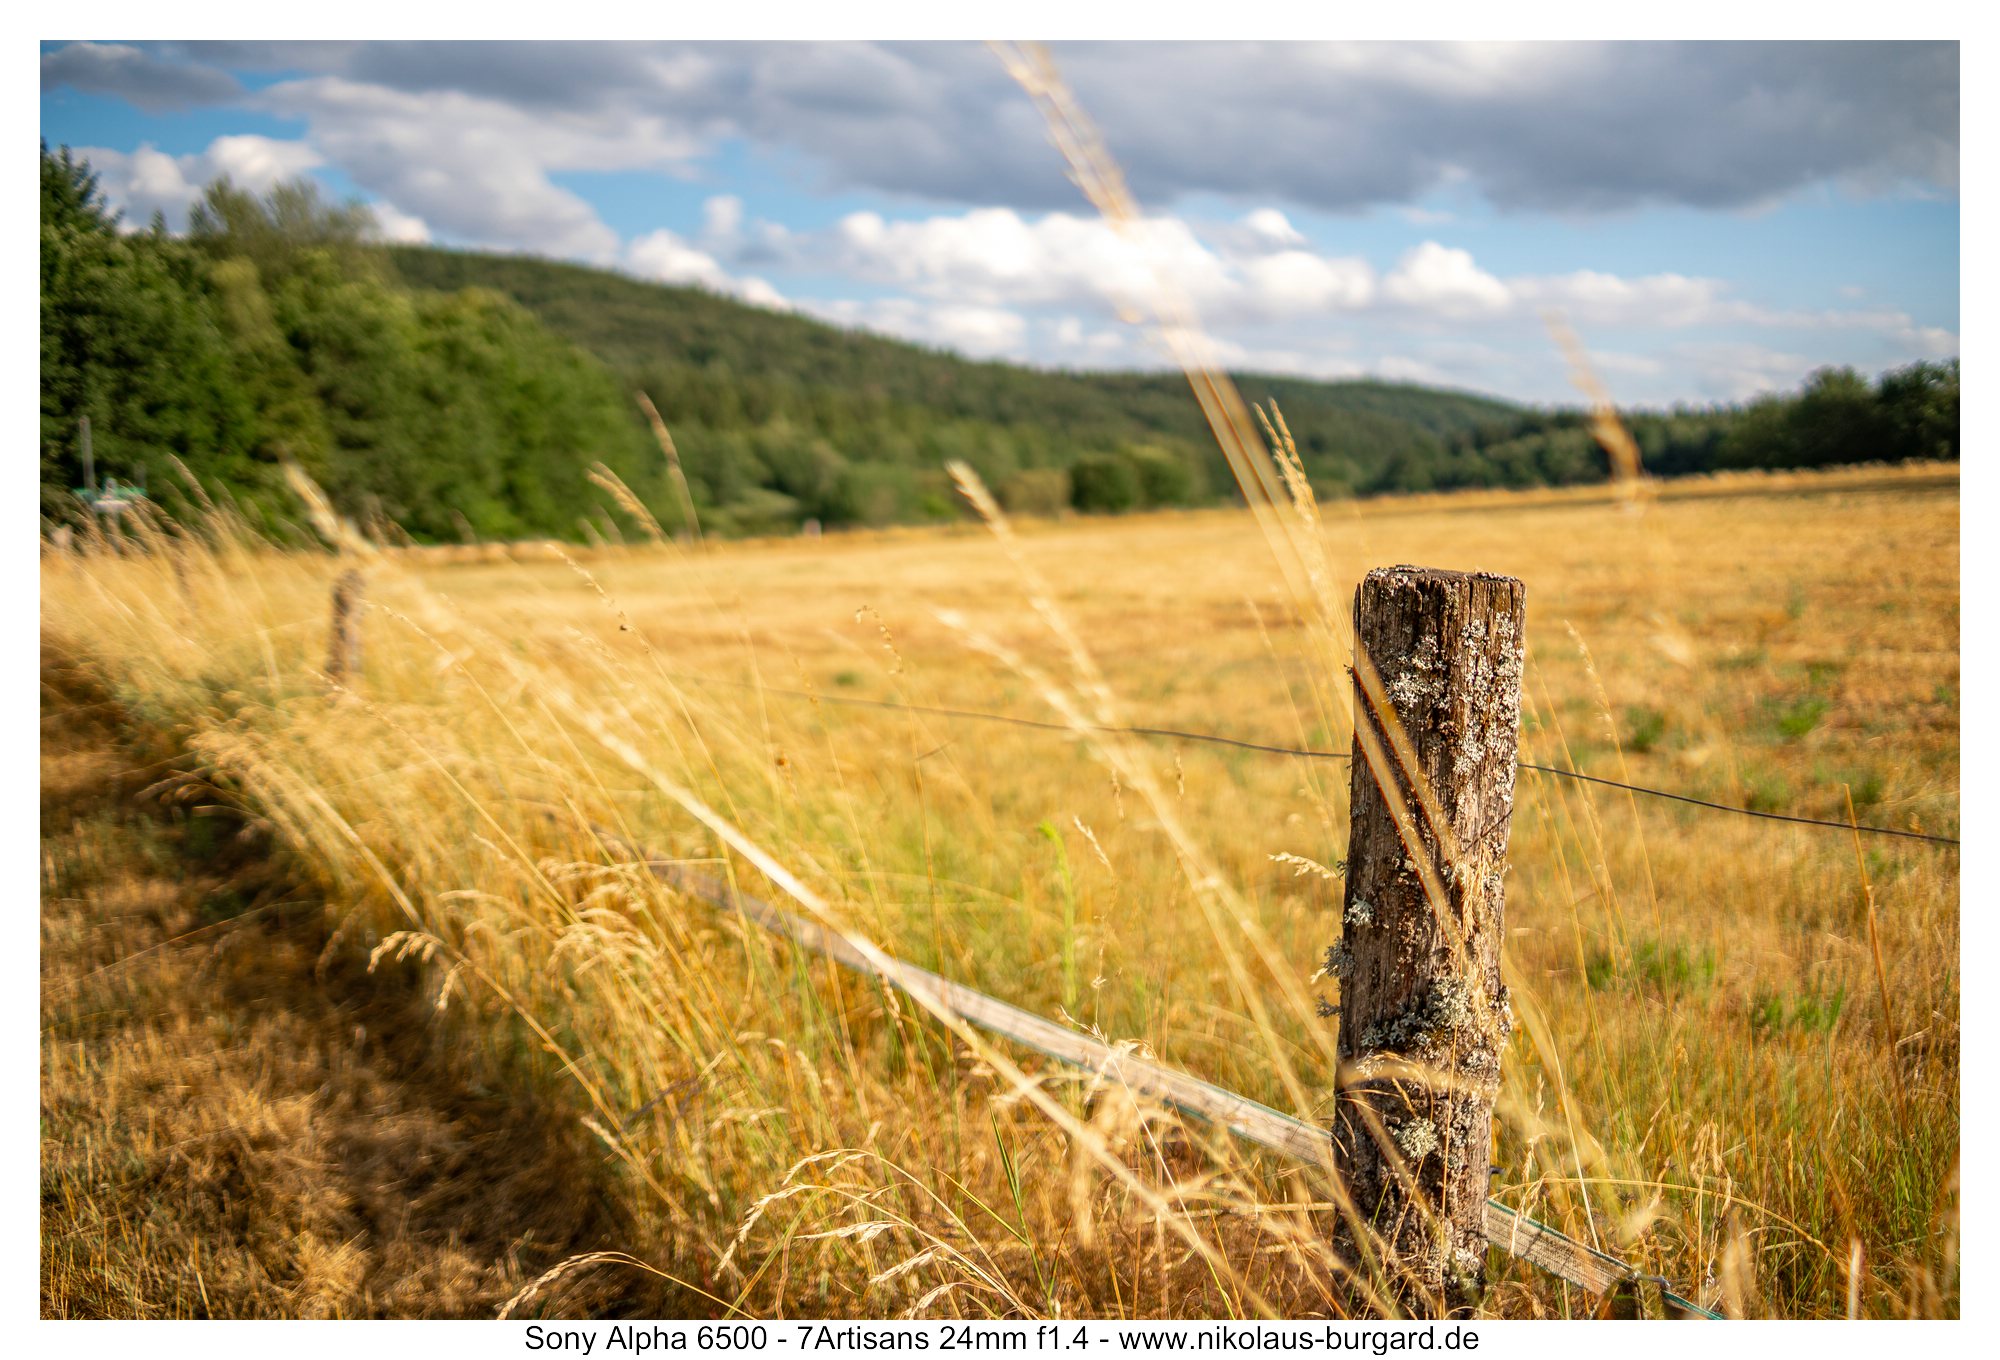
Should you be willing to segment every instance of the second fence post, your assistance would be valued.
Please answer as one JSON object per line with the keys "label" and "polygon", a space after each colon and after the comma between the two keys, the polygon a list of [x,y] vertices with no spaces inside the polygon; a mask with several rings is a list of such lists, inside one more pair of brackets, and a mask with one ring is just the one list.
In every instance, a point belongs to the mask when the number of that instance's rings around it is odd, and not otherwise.
{"label": "second fence post", "polygon": [[1518,754],[1525,587],[1510,577],[1399,567],[1370,571],[1355,596],[1355,735],[1342,939],[1329,951],[1328,966],[1341,988],[1334,1154],[1351,1207],[1336,1235],[1344,1254],[1406,1313],[1460,1312],[1473,1304],[1483,1284],[1492,1113],[1511,1016],[1500,976],[1505,866]]}
{"label": "second fence post", "polygon": [[326,673],[329,681],[336,688],[345,687],[359,676],[361,661],[360,618],[364,580],[362,572],[355,567],[341,572],[333,587]]}

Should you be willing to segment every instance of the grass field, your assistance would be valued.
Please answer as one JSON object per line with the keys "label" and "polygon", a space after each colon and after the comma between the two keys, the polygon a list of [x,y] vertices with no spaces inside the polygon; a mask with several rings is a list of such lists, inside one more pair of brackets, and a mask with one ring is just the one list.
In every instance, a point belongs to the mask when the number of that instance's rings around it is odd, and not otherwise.
{"label": "grass field", "polygon": [[[171,912],[129,906],[180,873],[156,851],[103,852],[110,803],[44,821],[44,1308],[56,1312],[302,1312],[489,1311],[574,1254],[600,1251],[530,1288],[515,1308],[978,1317],[1312,1315],[1342,1306],[1323,1253],[1329,1186],[995,1045],[973,1045],[881,991],[666,890],[590,834],[593,823],[680,859],[724,862],[753,892],[782,895],[713,829],[723,822],[795,875],[849,926],[895,954],[1304,1116],[1324,1117],[1334,1024],[1314,1014],[1339,888],[1308,865],[1337,866],[1346,841],[1347,766],[1208,746],[1096,738],[825,702],[791,693],[1195,729],[1279,744],[1346,749],[1338,647],[1282,578],[1247,513],[1218,511],[1113,520],[684,548],[388,554],[369,559],[363,675],[347,695],[323,683],[331,555],[270,552],[224,532],[143,552],[44,559],[45,793],[67,759],[159,764],[152,779],[110,780],[118,801],[179,769],[138,843],[208,857],[200,890]],[[1496,1195],[1666,1277],[1705,1305],[1746,1316],[1957,1315],[1960,967],[1957,850],[1747,819],[1524,774],[1506,911],[1517,1027],[1498,1113]],[[1750,808],[1835,818],[1958,834],[1958,491],[1955,469],[1880,470],[1704,483],[1630,509],[1596,494],[1326,506],[1318,598],[1337,614],[1366,568],[1400,562],[1517,574],[1529,601],[1523,757]],[[440,1148],[537,1129],[513,1164],[575,1168],[507,1182],[501,1232],[408,1231],[352,1205],[395,1202],[415,1175],[389,1150],[359,1163],[321,1234],[367,1258],[343,1269],[245,1245],[328,1186],[275,1130],[246,1162],[221,1131],[279,1097],[285,1052],[327,1052],[321,1019],[384,1003],[371,989],[399,988],[401,1025],[430,1029],[385,1108],[456,1101],[411,1119]],[[222,1035],[187,998],[217,940],[282,941],[264,906],[287,900],[315,950]],[[1505,1316],[1589,1315],[1596,1301],[1496,1253],[1486,1311]],[[175,1090],[176,1112],[251,1184],[204,1209],[173,1188],[213,1171],[149,1115]],[[249,1060],[266,1093],[233,1114],[206,1071]],[[495,1169],[464,1155],[423,1164],[477,1202]],[[200,925],[210,935],[154,956],[141,986],[116,961]],[[365,1102],[304,1066],[299,1128],[317,1101]],[[451,1291],[395,1283],[427,1278],[444,1246],[459,1253]],[[242,1258],[219,1289],[185,1242]]]}

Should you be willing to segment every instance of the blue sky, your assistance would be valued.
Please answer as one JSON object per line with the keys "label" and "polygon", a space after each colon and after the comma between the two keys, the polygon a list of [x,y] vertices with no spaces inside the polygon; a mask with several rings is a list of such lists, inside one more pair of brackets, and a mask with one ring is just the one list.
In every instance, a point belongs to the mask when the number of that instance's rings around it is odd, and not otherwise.
{"label": "blue sky", "polygon": [[1559,313],[1579,332],[1613,397],[1632,405],[1731,400],[1793,386],[1823,363],[1877,370],[1959,352],[1959,59],[1954,43],[1061,44],[1053,54],[1147,213],[1134,233],[1114,233],[1068,183],[1034,106],[980,44],[54,43],[42,44],[41,135],[84,152],[134,223],[160,211],[177,227],[203,184],[222,173],[257,189],[300,174],[373,205],[384,236],[581,260],[986,356],[1067,368],[1153,367],[1164,360],[1144,321],[1156,278],[1170,278],[1234,366],[1326,377],[1375,376],[1447,384],[1535,402],[1577,399],[1545,319]]}

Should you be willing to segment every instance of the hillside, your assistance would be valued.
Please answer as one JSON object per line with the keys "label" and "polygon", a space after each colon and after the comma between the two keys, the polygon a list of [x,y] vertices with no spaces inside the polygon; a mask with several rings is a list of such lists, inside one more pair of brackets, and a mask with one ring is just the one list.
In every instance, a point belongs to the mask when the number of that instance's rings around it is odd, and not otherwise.
{"label": "hillside", "polygon": [[[504,295],[608,366],[626,385],[649,392],[672,424],[698,498],[726,529],[783,528],[813,516],[829,524],[930,518],[956,513],[940,469],[952,457],[970,462],[1013,509],[1047,513],[1065,507],[1098,512],[1226,497],[1232,480],[1181,374],[1058,372],[976,360],[687,288],[646,282],[615,272],[525,257],[399,247],[388,252],[401,279],[420,290],[486,289]],[[1379,381],[1323,381],[1242,372],[1234,376],[1247,400],[1279,404],[1320,496],[1597,482],[1608,465],[1582,410],[1532,408],[1474,394]],[[1823,369],[1798,393],[1737,405],[1625,413],[1647,471],[1667,477],[1734,468],[1784,468],[1958,456],[1958,364],[1916,364],[1871,382],[1849,369]]]}
{"label": "hillside", "polygon": [[[503,293],[654,397],[673,426],[694,475],[699,471],[701,435],[791,426],[828,441],[841,457],[934,471],[945,457],[963,456],[998,486],[1026,469],[1069,467],[1079,457],[1155,445],[1191,465],[1196,498],[1227,489],[1227,474],[1182,376],[1174,373],[1072,373],[977,361],[794,314],[754,307],[698,289],[647,283],[613,272],[531,258],[399,246],[389,253],[402,280],[415,287],[450,291],[475,286]],[[1324,382],[1238,374],[1246,398],[1280,402],[1315,481],[1330,491],[1380,489],[1393,465],[1442,460],[1450,441],[1523,416],[1523,407],[1481,396],[1382,382]]]}
{"label": "hillside", "polygon": [[[590,467],[606,464],[669,531],[683,528],[685,498],[634,400],[647,392],[669,420],[701,527],[719,534],[789,533],[810,519],[831,527],[947,519],[965,513],[944,472],[952,459],[971,464],[1012,511],[1043,515],[1214,503],[1232,495],[1232,479],[1179,373],[1066,373],[981,361],[613,272],[529,258],[372,244],[364,207],[323,203],[309,184],[284,185],[260,199],[219,182],[207,190],[185,234],[131,230],[107,207],[88,164],[42,149],[40,506],[51,523],[78,515],[84,416],[94,432],[95,474],[145,482],[176,507],[175,463],[281,533],[296,508],[280,469],[301,465],[346,512],[425,541],[612,533]],[[1533,409],[1470,394],[1381,382],[1330,382],[1240,373],[1244,396],[1280,405],[1320,496],[1592,482],[1607,472],[1582,411]],[[1823,370],[1797,396],[1629,417],[1647,469],[1657,474],[1958,456],[1958,367],[1919,363],[1871,382],[1850,370]]]}

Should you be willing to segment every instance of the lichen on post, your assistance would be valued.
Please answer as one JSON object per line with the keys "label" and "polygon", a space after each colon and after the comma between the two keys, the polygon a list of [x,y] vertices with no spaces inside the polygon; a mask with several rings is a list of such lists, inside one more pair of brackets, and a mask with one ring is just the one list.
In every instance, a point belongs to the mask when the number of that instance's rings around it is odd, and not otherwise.
{"label": "lichen on post", "polygon": [[1328,950],[1327,968],[1340,987],[1335,1159],[1351,1211],[1336,1231],[1337,1247],[1407,1313],[1462,1312],[1474,1304],[1483,1283],[1492,1112],[1511,1016],[1500,974],[1505,870],[1518,752],[1525,591],[1516,578],[1400,567],[1370,571],[1355,596],[1355,749],[1341,941]]}

